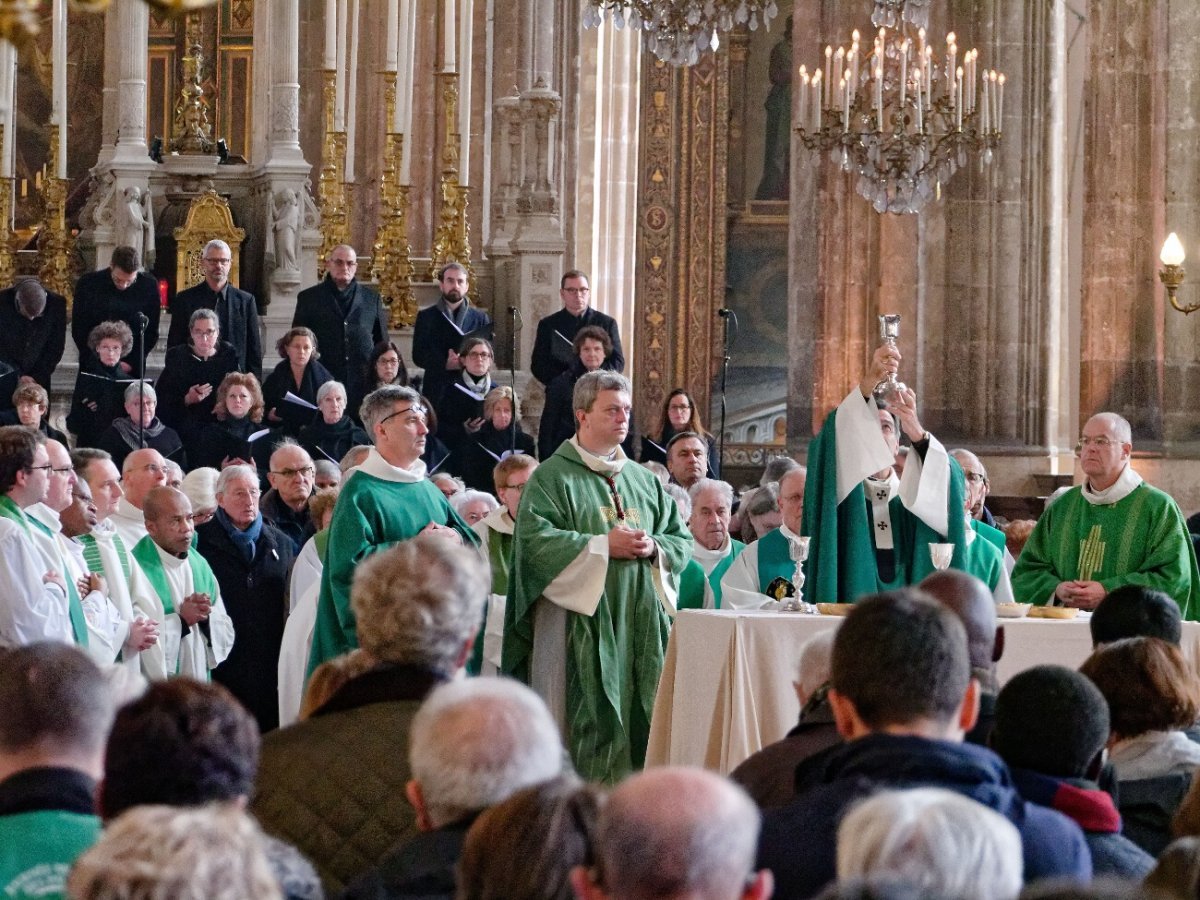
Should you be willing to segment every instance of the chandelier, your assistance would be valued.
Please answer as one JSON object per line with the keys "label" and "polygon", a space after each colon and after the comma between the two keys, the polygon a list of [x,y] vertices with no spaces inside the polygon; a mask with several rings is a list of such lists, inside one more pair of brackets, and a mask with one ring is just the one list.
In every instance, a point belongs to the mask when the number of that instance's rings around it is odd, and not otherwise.
{"label": "chandelier", "polygon": [[719,49],[718,32],[730,32],[736,26],[746,26],[752,31],[757,29],[760,22],[767,28],[779,12],[775,0],[587,0],[583,17],[583,27],[597,27],[609,16],[617,30],[627,25],[645,33],[646,46],[660,60],[677,66],[695,65],[704,51]]}
{"label": "chandelier", "polygon": [[848,46],[825,47],[823,68],[799,68],[799,107],[797,132],[801,143],[819,159],[824,151],[845,172],[857,173],[856,192],[871,202],[876,212],[915,213],[940,195],[941,186],[972,158],[978,158],[981,167],[989,165],[1001,137],[1005,75],[994,69],[981,68],[975,48],[960,55],[953,31],[945,36],[943,61],[939,62],[926,32],[930,0],[876,0],[872,21],[877,30],[869,48],[855,29]]}

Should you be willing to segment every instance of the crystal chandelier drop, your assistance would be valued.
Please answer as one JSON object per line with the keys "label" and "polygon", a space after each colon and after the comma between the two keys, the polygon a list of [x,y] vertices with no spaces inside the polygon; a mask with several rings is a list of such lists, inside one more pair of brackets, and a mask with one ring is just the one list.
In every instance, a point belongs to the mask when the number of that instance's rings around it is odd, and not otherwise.
{"label": "crystal chandelier drop", "polygon": [[736,26],[746,26],[753,32],[761,23],[767,27],[779,12],[775,0],[586,0],[583,21],[584,27],[597,27],[609,16],[617,30],[626,25],[645,32],[646,47],[662,61],[678,66],[695,65],[704,51],[719,49],[719,32],[729,32]]}
{"label": "crystal chandelier drop", "polygon": [[972,158],[978,158],[981,167],[989,164],[1001,137],[1005,75],[994,69],[980,68],[976,49],[959,54],[954,32],[946,35],[943,61],[937,59],[926,32],[930,0],[876,0],[872,23],[878,29],[869,48],[863,44],[856,29],[848,46],[825,47],[823,67],[811,71],[800,66],[798,137],[808,151],[825,152],[845,171],[857,173],[856,189],[878,212],[915,213],[940,195],[940,187]]}

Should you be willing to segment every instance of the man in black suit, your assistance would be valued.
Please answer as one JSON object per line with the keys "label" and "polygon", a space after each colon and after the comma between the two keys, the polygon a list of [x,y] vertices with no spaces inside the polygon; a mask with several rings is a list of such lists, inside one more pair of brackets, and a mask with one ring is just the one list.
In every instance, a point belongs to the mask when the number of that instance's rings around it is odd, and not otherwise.
{"label": "man in black suit", "polygon": [[539,321],[531,361],[531,374],[545,385],[570,367],[575,357],[573,341],[576,334],[583,326],[598,326],[607,333],[612,343],[612,350],[600,368],[618,372],[623,370],[625,360],[622,351],[617,323],[613,318],[590,307],[590,289],[587,275],[580,270],[568,270],[560,280],[560,292],[563,308]]}
{"label": "man in black suit", "polygon": [[460,376],[463,366],[457,352],[466,336],[480,336],[492,343],[494,336],[493,324],[487,313],[471,306],[468,298],[468,272],[460,263],[448,263],[439,274],[441,295],[437,303],[420,311],[416,319],[413,340],[413,360],[425,372],[422,392],[433,404],[437,404],[446,386]]}
{"label": "man in black suit", "polygon": [[378,294],[356,280],[357,259],[355,250],[347,245],[339,245],[332,250],[327,260],[327,274],[322,282],[303,291],[298,296],[292,327],[304,326],[312,330],[316,336],[321,362],[346,389],[349,397],[360,396],[366,365],[375,344],[388,339],[387,316]]}
{"label": "man in black suit", "polygon": [[78,349],[81,365],[88,357],[88,336],[94,327],[104,321],[122,321],[128,325],[135,338],[133,348],[121,361],[124,372],[138,379],[144,373],[144,358],[138,359],[137,337],[140,326],[138,314],[144,314],[147,320],[144,351],[147,356],[156,345],[159,335],[160,307],[157,281],[151,274],[140,271],[140,260],[136,248],[128,246],[120,246],[113,249],[108,268],[86,273],[78,279],[75,289],[71,329],[72,338]]}
{"label": "man in black suit", "polygon": [[48,291],[35,279],[27,278],[18,282],[16,286],[0,292],[0,360],[13,367],[20,382],[35,381],[50,393],[52,375],[64,353],[67,324],[65,297]]}
{"label": "man in black suit", "polygon": [[230,247],[222,240],[211,240],[204,248],[201,259],[205,278],[202,283],[177,293],[172,308],[172,320],[168,336],[168,347],[187,343],[189,339],[189,320],[192,313],[201,308],[213,309],[217,312],[221,337],[237,349],[240,371],[249,373],[261,378],[263,349],[260,321],[254,296],[231,285],[228,280],[232,259]]}

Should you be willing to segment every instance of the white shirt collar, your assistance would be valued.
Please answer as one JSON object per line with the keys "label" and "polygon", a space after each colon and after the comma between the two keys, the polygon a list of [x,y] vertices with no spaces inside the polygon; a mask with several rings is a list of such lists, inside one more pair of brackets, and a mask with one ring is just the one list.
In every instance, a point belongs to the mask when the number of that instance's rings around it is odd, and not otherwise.
{"label": "white shirt collar", "polygon": [[359,471],[386,481],[405,483],[414,483],[425,479],[426,466],[423,460],[417,459],[409,468],[403,468],[390,464],[379,452],[376,448],[372,448],[362,464],[358,467]]}
{"label": "white shirt collar", "polygon": [[1106,489],[1099,491],[1092,490],[1086,479],[1080,492],[1086,501],[1094,505],[1110,505],[1118,502],[1126,497],[1144,481],[1139,474],[1127,463],[1115,482]]}
{"label": "white shirt collar", "polygon": [[628,459],[619,444],[611,460],[601,457],[587,450],[580,445],[575,435],[568,440],[577,451],[584,464],[592,471],[605,475],[617,475],[628,461]]}

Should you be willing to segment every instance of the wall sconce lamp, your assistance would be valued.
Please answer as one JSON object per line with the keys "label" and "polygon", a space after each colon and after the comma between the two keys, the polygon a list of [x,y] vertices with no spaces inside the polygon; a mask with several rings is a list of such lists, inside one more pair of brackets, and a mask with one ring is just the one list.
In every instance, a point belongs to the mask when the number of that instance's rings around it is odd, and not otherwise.
{"label": "wall sconce lamp", "polygon": [[1159,278],[1166,288],[1169,300],[1175,309],[1185,314],[1189,314],[1200,309],[1200,302],[1182,306],[1177,299],[1177,290],[1184,280],[1185,272],[1182,264],[1185,258],[1185,251],[1176,233],[1172,232],[1168,236],[1163,245],[1160,255],[1162,266],[1158,273]]}

